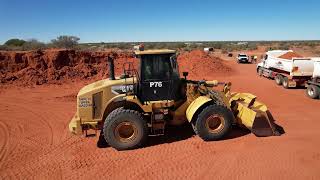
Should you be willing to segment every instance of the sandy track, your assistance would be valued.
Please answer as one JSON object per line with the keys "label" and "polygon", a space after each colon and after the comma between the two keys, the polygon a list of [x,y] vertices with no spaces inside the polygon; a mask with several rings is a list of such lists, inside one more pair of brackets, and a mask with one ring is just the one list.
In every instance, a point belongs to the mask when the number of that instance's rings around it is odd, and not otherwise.
{"label": "sandy track", "polygon": [[218,76],[217,79],[225,81],[229,80],[233,82],[233,91],[251,92],[257,95],[259,99],[267,104],[278,124],[285,129],[286,133],[279,137],[258,138],[242,130],[236,129],[224,140],[215,142],[204,142],[199,138],[191,135],[189,127],[181,127],[169,132],[172,136],[151,138],[147,147],[130,151],[119,152],[111,148],[98,148],[96,144],[98,137],[87,138],[74,136],[68,132],[67,127],[68,123],[75,111],[75,101],[73,97],[82,85],[78,84],[56,86],[52,85],[28,89],[12,87],[0,91],[0,178],[73,179],[77,178],[84,179],[96,177],[104,177],[110,179],[122,179],[126,178],[135,179],[159,178],[164,179],[180,178],[197,179],[305,179],[320,179],[320,161],[319,120],[320,114],[319,110],[320,102],[309,99],[305,96],[303,89],[287,90],[276,86],[272,80],[256,77],[254,65],[238,65],[230,63],[236,67],[237,75],[228,77]]}

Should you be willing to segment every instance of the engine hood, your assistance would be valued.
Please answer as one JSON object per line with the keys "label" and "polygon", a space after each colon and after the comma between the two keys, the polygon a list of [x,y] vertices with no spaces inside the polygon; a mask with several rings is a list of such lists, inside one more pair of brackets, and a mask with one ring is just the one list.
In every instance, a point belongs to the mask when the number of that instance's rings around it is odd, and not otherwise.
{"label": "engine hood", "polygon": [[81,88],[78,94],[78,96],[82,96],[89,93],[91,94],[91,93],[99,91],[102,89],[116,85],[129,84],[133,83],[133,78],[122,79],[116,78],[118,79],[114,80],[105,79],[92,83]]}

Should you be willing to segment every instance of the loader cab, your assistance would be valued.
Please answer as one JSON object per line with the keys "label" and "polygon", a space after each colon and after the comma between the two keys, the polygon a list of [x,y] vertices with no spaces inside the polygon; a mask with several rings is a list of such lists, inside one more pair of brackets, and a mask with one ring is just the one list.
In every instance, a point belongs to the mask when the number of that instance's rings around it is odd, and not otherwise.
{"label": "loader cab", "polygon": [[179,91],[180,87],[180,79],[176,55],[176,51],[172,50],[147,50],[143,51],[135,51],[136,57],[140,60],[139,75],[139,79],[137,91],[137,95],[141,102],[145,102],[149,101],[172,100],[177,100],[181,98]]}

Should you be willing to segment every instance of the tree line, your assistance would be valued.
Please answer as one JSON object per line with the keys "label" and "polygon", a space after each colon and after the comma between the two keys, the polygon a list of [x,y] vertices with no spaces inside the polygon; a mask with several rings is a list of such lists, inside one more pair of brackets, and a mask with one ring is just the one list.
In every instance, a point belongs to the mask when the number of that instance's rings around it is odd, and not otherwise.
{"label": "tree line", "polygon": [[59,36],[56,38],[51,40],[50,43],[45,43],[40,41],[36,39],[32,39],[26,40],[15,38],[7,40],[4,44],[0,46],[0,50],[35,50],[39,49],[56,48],[61,48],[72,49],[76,47],[79,43],[80,38],[75,36],[61,35],[63,36]]}

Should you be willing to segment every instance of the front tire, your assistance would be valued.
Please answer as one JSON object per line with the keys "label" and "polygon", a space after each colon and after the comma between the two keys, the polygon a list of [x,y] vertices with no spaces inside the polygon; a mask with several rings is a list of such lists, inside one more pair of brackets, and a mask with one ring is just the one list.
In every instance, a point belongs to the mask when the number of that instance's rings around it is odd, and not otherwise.
{"label": "front tire", "polygon": [[224,106],[218,105],[209,105],[209,106],[202,110],[198,116],[198,117],[194,123],[194,125],[195,133],[205,141],[209,141],[218,140],[224,137],[229,131],[234,118],[232,113],[229,109]]}
{"label": "front tire", "polygon": [[263,72],[262,68],[258,68],[258,74],[261,78],[263,74]]}
{"label": "front tire", "polygon": [[148,134],[148,129],[147,124],[140,113],[136,111],[128,109],[121,108],[117,108],[108,115],[105,121],[104,126],[104,137],[107,143],[112,147],[118,150],[125,150],[138,148],[144,144],[147,138]]}
{"label": "front tire", "polygon": [[307,93],[308,97],[313,98],[311,99],[315,99],[319,98],[320,92],[320,88],[314,85],[309,85],[307,89]]}

